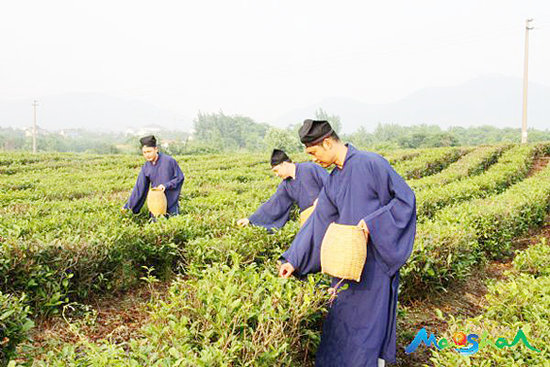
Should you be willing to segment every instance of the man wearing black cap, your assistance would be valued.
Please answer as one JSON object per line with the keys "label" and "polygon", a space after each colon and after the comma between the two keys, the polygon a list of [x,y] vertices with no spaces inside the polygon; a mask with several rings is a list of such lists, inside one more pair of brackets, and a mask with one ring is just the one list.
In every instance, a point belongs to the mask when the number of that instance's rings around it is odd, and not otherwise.
{"label": "man wearing black cap", "polygon": [[241,226],[245,226],[251,224],[264,227],[268,229],[280,229],[288,221],[291,208],[293,204],[297,204],[301,212],[311,207],[317,198],[324,183],[328,176],[326,170],[310,162],[302,163],[293,163],[284,151],[275,148],[272,153],[271,160],[272,171],[283,180],[272,197],[258,208],[255,213],[248,218],[241,219],[236,223]]}
{"label": "man wearing black cap", "polygon": [[184,176],[176,160],[170,156],[160,153],[157,146],[157,142],[155,137],[151,135],[140,139],[141,147],[143,155],[146,161],[142,167],[135,185],[128,201],[123,208],[124,210],[129,209],[138,214],[145,202],[150,187],[161,189],[165,193],[167,201],[167,211],[169,215],[175,215],[179,214],[179,206],[178,201],[182,185],[184,180]]}
{"label": "man wearing black cap", "polygon": [[[358,150],[351,145],[342,143],[327,121],[305,120],[299,132],[300,139],[315,162],[324,167],[335,166],[319,195],[317,206],[311,217],[300,230],[289,249],[280,257],[283,262],[279,270],[280,277],[289,278],[292,274],[301,276],[321,270],[320,254],[322,241],[329,225],[333,223],[360,226],[368,237],[366,259],[359,282],[349,280],[341,281],[349,287],[339,290],[324,323],[321,341],[316,358],[316,366],[383,366],[386,361],[395,362],[396,352],[396,314],[400,267],[405,263],[412,251],[416,226],[416,210],[415,195],[402,177],[398,175],[384,158],[377,154]],[[332,278],[333,289],[340,287],[340,279]]]}

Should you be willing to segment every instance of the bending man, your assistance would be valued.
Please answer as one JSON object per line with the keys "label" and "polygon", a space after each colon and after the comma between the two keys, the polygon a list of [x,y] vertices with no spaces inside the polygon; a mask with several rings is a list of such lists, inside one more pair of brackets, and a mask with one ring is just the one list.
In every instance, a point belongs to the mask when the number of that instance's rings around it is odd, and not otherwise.
{"label": "bending man", "polygon": [[298,163],[293,163],[284,151],[276,149],[272,151],[271,161],[272,171],[283,180],[279,185],[274,195],[266,202],[259,207],[254,214],[247,218],[240,219],[237,224],[243,226],[250,224],[264,227],[268,229],[279,229],[283,227],[289,219],[289,215],[293,204],[297,204],[301,212],[311,207],[318,196],[325,181],[328,177],[328,172],[312,162]]}

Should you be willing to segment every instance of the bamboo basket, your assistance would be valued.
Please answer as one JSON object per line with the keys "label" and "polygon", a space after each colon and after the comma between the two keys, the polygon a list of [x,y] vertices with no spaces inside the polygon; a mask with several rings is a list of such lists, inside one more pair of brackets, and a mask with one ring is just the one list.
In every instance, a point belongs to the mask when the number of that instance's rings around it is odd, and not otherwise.
{"label": "bamboo basket", "polygon": [[148,193],[147,200],[147,205],[149,210],[153,216],[158,217],[167,213],[167,200],[165,195],[163,191],[159,189],[151,188]]}
{"label": "bamboo basket", "polygon": [[359,282],[366,261],[367,253],[367,236],[363,230],[355,225],[347,225],[331,223],[328,228],[322,242],[321,249],[321,264],[322,272],[337,278],[352,280]]}
{"label": "bamboo basket", "polygon": [[314,204],[300,213],[300,227],[302,227],[313,212],[315,208],[315,204]]}

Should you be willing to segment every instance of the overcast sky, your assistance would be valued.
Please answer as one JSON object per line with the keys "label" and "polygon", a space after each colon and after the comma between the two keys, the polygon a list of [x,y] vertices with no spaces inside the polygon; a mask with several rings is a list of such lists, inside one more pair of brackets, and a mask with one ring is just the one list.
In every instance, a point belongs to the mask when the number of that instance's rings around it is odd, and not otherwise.
{"label": "overcast sky", "polygon": [[187,116],[194,116],[198,110],[245,114],[261,121],[275,118],[290,109],[302,107],[329,97],[346,97],[369,103],[384,103],[397,100],[423,87],[455,85],[482,75],[493,74],[521,77],[523,70],[523,44],[525,19],[533,16],[536,29],[531,32],[530,79],[550,86],[550,1],[463,0],[459,1],[332,1],[314,0],[171,1],[65,0],[34,1],[18,0],[0,2],[0,100],[6,101],[75,92],[96,92],[120,97],[140,99]]}

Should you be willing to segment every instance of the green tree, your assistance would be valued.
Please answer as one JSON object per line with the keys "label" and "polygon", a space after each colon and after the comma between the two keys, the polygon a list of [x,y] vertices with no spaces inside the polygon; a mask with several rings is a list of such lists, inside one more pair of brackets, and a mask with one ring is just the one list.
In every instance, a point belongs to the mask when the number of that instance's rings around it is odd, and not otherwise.
{"label": "green tree", "polygon": [[385,124],[379,123],[373,133],[374,141],[379,143],[382,142],[397,142],[400,136],[406,135],[406,128],[396,124]]}
{"label": "green tree", "polygon": [[365,127],[361,126],[358,130],[351,134],[344,136],[343,139],[351,143],[355,146],[359,148],[366,148],[371,146],[374,142],[373,135],[367,131]]}
{"label": "green tree", "polygon": [[252,119],[248,117],[239,115],[226,115],[221,111],[217,113],[208,114],[199,112],[198,117],[194,120],[195,136],[196,140],[216,146],[223,150],[236,150],[240,149],[257,150],[264,149],[263,139],[270,125],[257,123]]}
{"label": "green tree", "polygon": [[269,150],[276,149],[281,149],[289,153],[297,152],[301,150],[302,146],[297,134],[295,134],[291,129],[286,129],[270,128],[264,138],[264,142],[266,146]]}
{"label": "green tree", "polygon": [[328,121],[331,125],[334,131],[338,134],[340,134],[342,126],[341,124],[340,117],[337,115],[329,115],[326,111],[321,108],[319,108],[319,109],[315,111],[315,119],[320,120],[324,120]]}

